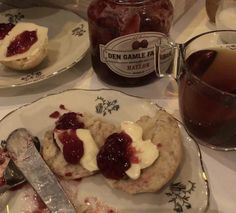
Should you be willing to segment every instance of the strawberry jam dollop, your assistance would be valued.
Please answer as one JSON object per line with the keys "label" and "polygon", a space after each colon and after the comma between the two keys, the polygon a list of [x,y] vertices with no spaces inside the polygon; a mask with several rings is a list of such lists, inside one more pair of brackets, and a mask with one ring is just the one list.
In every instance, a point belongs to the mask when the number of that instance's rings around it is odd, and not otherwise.
{"label": "strawberry jam dollop", "polygon": [[72,142],[66,143],[63,147],[63,152],[64,158],[68,163],[73,164],[78,164],[84,153],[83,143],[78,137],[76,142],[75,140]]}
{"label": "strawberry jam dollop", "polygon": [[79,120],[79,116],[80,114],[73,112],[70,112],[63,114],[56,123],[56,129],[60,130],[75,129],[84,128],[84,123]]}
{"label": "strawberry jam dollop", "polygon": [[5,37],[9,32],[10,30],[11,32],[11,30],[15,25],[11,23],[0,23],[0,40],[3,40]]}
{"label": "strawberry jam dollop", "polygon": [[84,123],[80,121],[79,117],[83,115],[73,112],[67,112],[69,113],[65,113],[59,117],[59,118],[55,123],[56,125],[55,132],[58,132],[58,138],[63,145],[63,154],[64,158],[68,163],[73,164],[77,164],[81,161],[80,160],[84,154],[84,150],[83,141],[81,141],[78,137],[76,133],[76,129],[84,128]]}
{"label": "strawberry jam dollop", "polygon": [[7,49],[6,57],[14,56],[15,55],[24,53],[30,49],[33,44],[37,42],[38,38],[37,36],[37,32],[35,31],[25,31],[16,36],[16,37],[10,44]]}
{"label": "strawberry jam dollop", "polygon": [[68,130],[66,131],[62,131],[62,132],[58,134],[58,137],[61,143],[64,145],[71,143],[75,143],[78,142],[78,138],[76,134],[76,130]]}
{"label": "strawberry jam dollop", "polygon": [[115,133],[109,136],[106,140],[104,144],[101,148],[97,156],[97,163],[98,167],[103,175],[107,178],[119,180],[126,176],[125,172],[131,167],[130,156],[128,151],[130,144],[131,146],[132,141],[131,137],[124,132],[120,132],[122,133]]}

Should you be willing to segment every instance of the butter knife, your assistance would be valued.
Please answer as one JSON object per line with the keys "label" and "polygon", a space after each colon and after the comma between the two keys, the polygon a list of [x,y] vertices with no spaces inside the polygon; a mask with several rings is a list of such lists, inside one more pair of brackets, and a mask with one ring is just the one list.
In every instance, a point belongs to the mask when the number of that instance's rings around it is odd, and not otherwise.
{"label": "butter knife", "polygon": [[29,183],[34,189],[48,208],[52,213],[76,213],[76,209],[74,207],[67,197],[60,184],[55,176],[44,161],[34,145],[33,141],[33,137],[28,130],[21,128],[13,131],[8,137],[6,147],[9,152],[11,158],[17,167],[22,173]]}

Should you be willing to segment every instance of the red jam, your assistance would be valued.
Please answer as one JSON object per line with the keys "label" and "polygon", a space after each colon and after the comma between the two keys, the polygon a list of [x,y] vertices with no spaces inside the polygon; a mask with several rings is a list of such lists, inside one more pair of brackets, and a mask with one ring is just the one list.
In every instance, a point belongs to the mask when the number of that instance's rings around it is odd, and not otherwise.
{"label": "red jam", "polygon": [[140,163],[140,159],[138,158],[136,154],[137,152],[137,150],[131,145],[127,147],[127,154],[129,158],[129,161],[134,164],[136,164]]}
{"label": "red jam", "polygon": [[71,164],[78,164],[80,160],[84,153],[83,142],[80,140],[78,138],[76,142],[70,142],[64,145],[63,148],[63,154],[66,161]]}
{"label": "red jam", "polygon": [[60,130],[75,129],[84,128],[84,123],[79,121],[79,118],[80,114],[73,112],[70,112],[63,114],[56,123],[56,129]]}
{"label": "red jam", "polygon": [[0,23],[0,40],[3,40],[5,37],[11,30],[15,25],[11,23]]}
{"label": "red jam", "polygon": [[60,113],[57,111],[55,111],[48,116],[51,118],[52,118],[56,119],[60,117]]}
{"label": "red jam", "polygon": [[80,160],[84,153],[84,151],[83,142],[78,138],[76,134],[76,130],[68,130],[66,131],[62,131],[58,136],[58,137],[60,141],[63,145],[63,154],[64,158],[67,162],[71,164],[75,164],[79,163]]}
{"label": "red jam", "polygon": [[132,140],[129,135],[125,134],[127,133],[121,132],[123,133],[115,133],[111,135],[106,139],[105,143],[101,148],[97,156],[97,165],[101,172],[106,178],[115,179],[119,180],[126,176],[125,172],[129,169],[131,165],[129,151],[128,153],[128,148],[132,142]]}
{"label": "red jam", "polygon": [[63,145],[63,154],[64,158],[68,163],[73,164],[78,164],[80,160],[84,153],[83,141],[82,141],[77,137],[76,133],[76,129],[83,128],[84,128],[84,123],[79,121],[79,116],[81,116],[80,114],[73,112],[69,112],[64,114],[56,121],[56,126],[55,131],[60,130],[65,130],[58,134],[58,138]]}
{"label": "red jam", "polygon": [[62,104],[60,104],[59,108],[63,110],[66,110],[66,107]]}
{"label": "red jam", "polygon": [[60,141],[63,145],[65,145],[69,143],[74,143],[78,141],[78,138],[76,134],[76,130],[70,130],[66,131],[62,131],[59,135],[58,133],[58,137]]}
{"label": "red jam", "polygon": [[37,32],[35,31],[25,31],[20,34],[16,36],[16,37],[10,44],[7,49],[6,57],[14,56],[15,55],[24,53],[30,49],[33,44],[37,42],[38,38],[37,36]]}
{"label": "red jam", "polygon": [[72,176],[72,173],[71,172],[67,172],[66,174],[65,172],[65,176],[70,177]]}
{"label": "red jam", "polygon": [[0,187],[4,185],[5,185],[5,179],[2,177],[0,177]]}
{"label": "red jam", "polygon": [[35,194],[34,198],[37,208],[38,209],[36,209],[31,213],[41,213],[45,212],[46,209],[47,211],[47,207],[40,197],[36,194]]}
{"label": "red jam", "polygon": [[4,164],[6,160],[5,156],[1,154],[1,150],[0,153],[0,165]]}
{"label": "red jam", "polygon": [[89,207],[88,210],[83,211],[83,213],[117,213],[118,211],[116,209],[109,206],[105,203],[98,200],[98,198],[94,197],[90,196],[92,197],[86,197],[84,200],[84,204]]}
{"label": "red jam", "polygon": [[[88,18],[91,48],[92,65],[99,78],[109,84],[119,86],[135,86],[145,84],[156,79],[154,64],[154,54],[149,54],[154,51],[154,45],[153,43],[158,41],[150,38],[150,34],[144,34],[143,32],[151,33],[156,32],[168,35],[172,23],[173,15],[173,7],[170,0],[97,0],[93,0],[88,9]],[[139,58],[130,59],[128,58],[134,56]]]}

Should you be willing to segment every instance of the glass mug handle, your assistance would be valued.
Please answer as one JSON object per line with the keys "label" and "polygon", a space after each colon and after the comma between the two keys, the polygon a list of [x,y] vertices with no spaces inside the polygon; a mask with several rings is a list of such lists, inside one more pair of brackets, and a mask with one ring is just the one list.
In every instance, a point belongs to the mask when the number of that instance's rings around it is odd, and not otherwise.
{"label": "glass mug handle", "polygon": [[178,44],[173,41],[169,37],[165,36],[165,37],[160,38],[158,42],[155,44],[154,49],[155,54],[154,55],[154,65],[156,74],[158,78],[167,77],[171,77],[177,80],[179,75],[181,63],[180,50],[181,49],[183,45],[182,44]]}

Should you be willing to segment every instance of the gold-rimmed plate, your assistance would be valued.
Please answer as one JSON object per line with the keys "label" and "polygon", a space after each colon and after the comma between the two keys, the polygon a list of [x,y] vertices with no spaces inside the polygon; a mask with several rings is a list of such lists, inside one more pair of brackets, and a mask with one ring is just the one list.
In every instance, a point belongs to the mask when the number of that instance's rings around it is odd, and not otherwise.
{"label": "gold-rimmed plate", "polygon": [[[86,205],[87,199],[92,199],[96,204],[101,206],[105,209],[109,208],[117,210],[117,212],[131,213],[178,212],[206,212],[209,202],[209,191],[207,178],[204,170],[200,151],[198,146],[187,134],[184,127],[179,122],[179,126],[182,136],[184,148],[184,155],[183,164],[173,180],[159,193],[147,193],[136,195],[132,195],[116,190],[112,190],[106,183],[104,179],[101,175],[97,175],[87,178],[85,178],[78,182],[67,182],[67,185],[73,189],[71,193],[76,192],[77,199],[82,205]],[[5,140],[10,132],[15,129],[21,127],[25,127],[41,140],[46,131],[53,128],[55,120],[49,117],[49,115],[59,109],[59,105],[63,104],[66,108],[76,112],[88,112],[117,124],[125,120],[135,121],[143,115],[153,116],[160,108],[155,104],[148,100],[127,95],[121,92],[110,90],[103,89],[99,90],[69,90],[58,94],[50,95],[18,109],[4,117],[0,122],[0,140]],[[19,190],[12,192],[8,192],[0,197],[0,212],[7,212],[6,209],[11,213],[22,211],[29,212],[34,210],[34,194],[28,185]]]}
{"label": "gold-rimmed plate", "polygon": [[48,46],[48,55],[41,64],[32,70],[28,71],[15,71],[0,64],[0,88],[23,86],[31,84],[45,80],[67,70],[83,58],[89,48],[88,24],[84,19],[72,12],[58,8],[40,7],[32,7],[34,8],[20,9],[13,9],[0,13],[0,23],[6,23],[10,22],[14,23],[21,22],[28,22],[37,24],[48,28],[48,35],[49,39]]}

